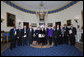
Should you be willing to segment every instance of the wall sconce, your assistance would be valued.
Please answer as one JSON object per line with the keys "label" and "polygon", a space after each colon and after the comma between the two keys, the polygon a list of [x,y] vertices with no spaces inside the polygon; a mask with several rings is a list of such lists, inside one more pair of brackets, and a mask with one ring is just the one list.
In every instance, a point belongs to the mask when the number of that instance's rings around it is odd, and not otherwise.
{"label": "wall sconce", "polygon": [[78,23],[78,20],[76,19],[73,20],[77,23]]}
{"label": "wall sconce", "polygon": [[1,17],[1,24],[4,20],[3,17],[2,19]]}
{"label": "wall sconce", "polygon": [[19,27],[21,24],[21,20],[19,18],[18,21]]}
{"label": "wall sconce", "polygon": [[77,15],[74,19],[75,22],[78,23],[79,17]]}
{"label": "wall sconce", "polygon": [[19,27],[21,24],[21,22],[19,22]]}
{"label": "wall sconce", "polygon": [[4,18],[1,14],[1,24],[4,20]]}

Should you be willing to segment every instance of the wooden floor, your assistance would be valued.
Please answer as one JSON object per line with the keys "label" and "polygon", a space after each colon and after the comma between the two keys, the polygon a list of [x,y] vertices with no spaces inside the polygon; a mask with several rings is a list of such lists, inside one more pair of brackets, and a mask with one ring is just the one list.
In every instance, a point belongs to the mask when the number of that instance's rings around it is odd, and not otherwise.
{"label": "wooden floor", "polygon": [[9,49],[10,44],[11,43],[1,43],[1,53],[4,52],[8,47]]}
{"label": "wooden floor", "polygon": [[[9,43],[3,43],[5,44],[1,43],[1,53],[3,53],[8,47],[9,49],[10,43],[10,41]],[[76,49],[77,47],[82,53],[83,51],[83,44],[81,43],[76,43],[75,47],[76,45]]]}
{"label": "wooden floor", "polygon": [[83,43],[76,43],[76,47],[82,52],[83,52]]}

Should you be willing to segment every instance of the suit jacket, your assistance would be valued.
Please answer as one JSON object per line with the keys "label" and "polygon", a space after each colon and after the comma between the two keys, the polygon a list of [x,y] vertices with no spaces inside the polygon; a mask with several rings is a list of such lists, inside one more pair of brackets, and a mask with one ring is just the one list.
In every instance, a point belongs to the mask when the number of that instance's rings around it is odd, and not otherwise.
{"label": "suit jacket", "polygon": [[63,27],[64,34],[65,36],[69,35],[69,28],[65,27],[67,28]]}
{"label": "suit jacket", "polygon": [[28,36],[32,36],[34,34],[34,30],[32,28],[30,32],[30,27],[28,30]]}
{"label": "suit jacket", "polygon": [[56,29],[54,29],[53,32],[53,37],[56,36]]}
{"label": "suit jacket", "polygon": [[[16,40],[17,34],[17,30],[13,31],[15,30],[13,29],[11,29],[10,32],[10,36],[11,40],[10,38],[11,42],[14,42]],[[16,35],[15,36],[15,31],[16,31]]]}
{"label": "suit jacket", "polygon": [[30,27],[28,30],[28,37],[30,40],[33,39],[34,30],[32,28],[30,32]]}
{"label": "suit jacket", "polygon": [[40,30],[40,34],[45,34],[45,29],[42,30],[44,31]]}
{"label": "suit jacket", "polygon": [[36,35],[40,34],[40,30],[35,30],[35,35],[38,36]]}
{"label": "suit jacket", "polygon": [[57,28],[54,30],[54,36],[58,37],[63,34],[61,34],[61,30],[60,27],[58,31]]}
{"label": "suit jacket", "polygon": [[17,29],[17,37],[21,38],[22,36],[22,30],[20,29],[21,30]]}
{"label": "suit jacket", "polygon": [[46,28],[45,32],[45,36],[49,35],[48,34],[48,28]]}
{"label": "suit jacket", "polygon": [[22,30],[22,37],[24,37],[24,35],[27,35],[28,38],[28,30],[26,28],[26,33],[24,33],[24,27]]}
{"label": "suit jacket", "polygon": [[72,29],[72,35],[76,35],[77,33],[77,31],[75,27],[73,27],[73,29],[70,28],[71,31]]}

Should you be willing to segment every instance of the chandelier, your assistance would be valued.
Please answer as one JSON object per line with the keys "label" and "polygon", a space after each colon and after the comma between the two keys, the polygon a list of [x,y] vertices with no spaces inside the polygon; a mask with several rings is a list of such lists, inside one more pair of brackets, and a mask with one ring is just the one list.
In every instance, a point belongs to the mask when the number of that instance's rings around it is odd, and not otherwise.
{"label": "chandelier", "polygon": [[47,9],[45,8],[43,2],[41,1],[39,9],[37,9],[36,14],[39,18],[41,20],[43,20],[47,17],[48,13]]}

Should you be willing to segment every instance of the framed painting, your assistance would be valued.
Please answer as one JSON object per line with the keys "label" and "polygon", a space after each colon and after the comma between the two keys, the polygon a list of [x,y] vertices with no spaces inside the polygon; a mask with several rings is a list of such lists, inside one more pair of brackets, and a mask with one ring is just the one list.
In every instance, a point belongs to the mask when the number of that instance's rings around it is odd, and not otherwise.
{"label": "framed painting", "polygon": [[37,27],[37,24],[35,23],[31,23],[32,28],[33,27]]}
{"label": "framed painting", "polygon": [[39,26],[44,25],[46,24],[44,23],[39,23]]}
{"label": "framed painting", "polygon": [[16,16],[13,14],[7,12],[7,27],[12,27],[16,26]]}
{"label": "framed painting", "polygon": [[71,24],[71,20],[67,20],[67,26],[70,26]]}

